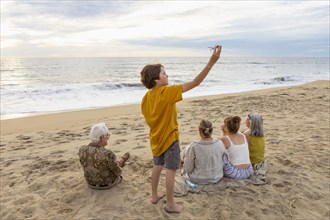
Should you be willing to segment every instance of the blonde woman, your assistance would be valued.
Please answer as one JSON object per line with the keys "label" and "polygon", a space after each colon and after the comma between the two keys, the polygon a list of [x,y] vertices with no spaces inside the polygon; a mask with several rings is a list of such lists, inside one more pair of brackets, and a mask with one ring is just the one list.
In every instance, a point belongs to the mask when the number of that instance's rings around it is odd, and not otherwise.
{"label": "blonde woman", "polygon": [[222,157],[225,152],[225,148],[222,142],[218,139],[213,139],[212,136],[213,130],[212,123],[207,120],[201,120],[199,127],[199,131],[200,139],[194,141],[189,145],[185,149],[183,153],[183,176],[188,179],[194,183],[201,184],[217,183],[223,176],[223,166]]}

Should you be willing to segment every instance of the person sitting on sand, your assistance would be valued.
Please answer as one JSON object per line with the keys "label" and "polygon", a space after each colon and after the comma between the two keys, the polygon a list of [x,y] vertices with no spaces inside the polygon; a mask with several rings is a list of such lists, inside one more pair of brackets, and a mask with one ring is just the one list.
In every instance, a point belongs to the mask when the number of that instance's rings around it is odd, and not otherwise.
{"label": "person sitting on sand", "polygon": [[248,144],[245,135],[239,131],[241,119],[239,116],[229,116],[224,121],[224,125],[221,127],[224,135],[220,138],[223,142],[227,151],[227,153],[223,155],[224,165],[224,176],[237,179],[245,179],[249,178],[252,172],[252,166],[250,162]]}
{"label": "person sitting on sand", "polygon": [[265,155],[265,146],[266,144],[264,135],[263,120],[261,116],[256,112],[253,112],[248,114],[248,116],[246,120],[246,127],[249,129],[243,133],[247,136],[250,159],[251,163],[253,166],[254,170],[258,170],[259,168],[264,167],[266,166]]}
{"label": "person sitting on sand", "polygon": [[217,183],[223,176],[223,166],[222,157],[226,150],[224,144],[218,139],[213,139],[212,137],[213,129],[211,121],[202,119],[199,125],[200,140],[193,141],[190,145],[187,146],[183,152],[183,168],[182,173],[185,178],[189,179],[193,182],[198,184],[202,184]]}
{"label": "person sitting on sand", "polygon": [[110,150],[104,148],[107,144],[110,135],[109,130],[105,124],[106,123],[100,123],[92,126],[90,133],[91,144],[81,147],[78,154],[80,159],[80,162],[83,167],[85,179],[89,187],[96,189],[108,189],[116,185],[121,182],[122,178],[122,172],[121,167],[123,167],[126,161],[130,156],[128,152],[124,154],[118,162],[116,159],[116,155]]}

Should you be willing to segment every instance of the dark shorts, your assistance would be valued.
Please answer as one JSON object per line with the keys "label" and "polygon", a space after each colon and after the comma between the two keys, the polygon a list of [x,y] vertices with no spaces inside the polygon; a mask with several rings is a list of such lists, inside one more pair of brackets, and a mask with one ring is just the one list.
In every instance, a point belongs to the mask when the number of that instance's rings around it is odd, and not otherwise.
{"label": "dark shorts", "polygon": [[154,165],[161,166],[163,166],[168,169],[172,170],[176,170],[179,168],[180,162],[180,150],[179,141],[175,141],[162,155],[153,157],[153,161]]}

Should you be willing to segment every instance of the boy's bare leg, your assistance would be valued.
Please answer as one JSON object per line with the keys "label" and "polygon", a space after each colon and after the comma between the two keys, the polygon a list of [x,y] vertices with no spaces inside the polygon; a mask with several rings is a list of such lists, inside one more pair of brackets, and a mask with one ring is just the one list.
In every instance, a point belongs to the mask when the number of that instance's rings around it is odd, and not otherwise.
{"label": "boy's bare leg", "polygon": [[167,201],[165,205],[164,206],[165,211],[172,213],[180,213],[182,210],[183,209],[181,205],[175,203],[174,198],[174,184],[175,180],[176,170],[174,170],[166,169],[166,193]]}
{"label": "boy's bare leg", "polygon": [[159,194],[158,196],[158,185],[161,172],[163,168],[163,166],[158,166],[154,165],[152,170],[151,181],[151,186],[152,190],[151,201],[153,204],[156,204],[158,201],[159,200],[165,196],[164,194]]}

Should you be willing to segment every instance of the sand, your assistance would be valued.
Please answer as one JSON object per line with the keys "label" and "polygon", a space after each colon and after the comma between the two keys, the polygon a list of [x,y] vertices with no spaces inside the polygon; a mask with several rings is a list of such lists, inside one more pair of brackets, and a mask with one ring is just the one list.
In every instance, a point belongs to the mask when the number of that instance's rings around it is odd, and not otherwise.
{"label": "sand", "polygon": [[[141,114],[139,105],[132,105],[81,111],[60,113],[5,120],[1,120],[0,168],[1,172],[1,219],[162,219],[330,219],[330,193],[329,171],[330,129],[330,88],[330,81],[318,81],[304,85],[254,91],[242,93],[186,99],[178,104],[178,117],[180,133],[180,144],[182,148],[198,137],[198,124],[201,119],[205,118],[213,122],[215,128],[213,138],[220,137],[220,125],[226,116],[235,114],[242,117],[243,122],[240,130],[246,130],[244,122],[248,113],[257,110],[263,117],[267,141],[266,152],[268,164],[268,177],[271,181],[265,185],[256,185],[250,184],[245,187],[234,187],[212,192],[191,193],[175,199],[185,207],[181,214],[170,214],[163,211],[164,198],[156,205],[150,204],[150,177],[152,165],[151,160],[152,156],[148,138],[148,128]],[[99,122],[105,122],[112,131],[108,146],[118,157],[128,151],[132,154],[123,170],[123,182],[115,188],[99,191],[88,188],[83,177],[83,172],[78,160],[78,149],[89,142],[88,136],[91,125]],[[165,192],[163,173],[158,190]]]}

